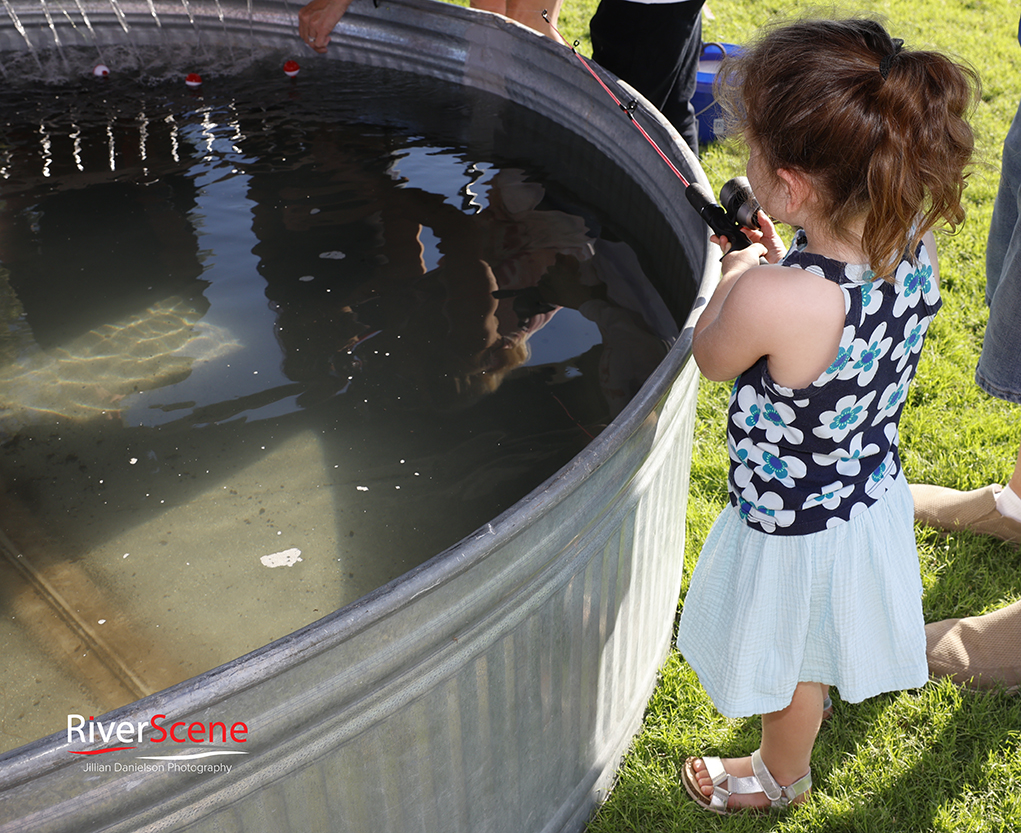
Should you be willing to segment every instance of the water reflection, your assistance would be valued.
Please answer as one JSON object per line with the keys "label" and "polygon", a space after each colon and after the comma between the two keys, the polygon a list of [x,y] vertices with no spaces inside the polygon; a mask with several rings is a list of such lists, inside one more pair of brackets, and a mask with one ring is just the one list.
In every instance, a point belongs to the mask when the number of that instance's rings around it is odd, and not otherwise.
{"label": "water reflection", "polygon": [[[3,650],[32,669],[5,682],[5,703],[41,701],[45,689],[52,709],[0,718],[14,745],[36,737],[68,711],[97,713],[251,651],[379,587],[491,520],[575,456],[626,403],[663,354],[676,329],[626,245],[603,236],[595,214],[525,168],[403,126],[340,118],[326,103],[296,100],[292,88],[261,82],[230,100],[126,91],[118,108],[101,95],[88,119],[43,96],[7,120],[8,159],[0,208],[0,372],[0,508],[7,556],[0,607],[16,612],[0,626]],[[348,73],[344,95],[359,87],[376,108],[396,110],[422,92],[381,85],[397,98],[380,103],[380,83]],[[429,110],[472,119],[477,134],[482,111],[457,100]],[[528,347],[548,339],[559,342],[556,360],[537,359]]]}
{"label": "water reflection", "polygon": [[[420,408],[443,411],[461,408],[498,389],[505,377],[530,360],[529,340],[565,305],[579,311],[596,325],[601,336],[588,345],[602,350],[600,378],[609,416],[617,414],[663,357],[673,321],[648,312],[656,308],[654,292],[631,289],[641,271],[628,246],[597,239],[582,216],[543,206],[546,190],[517,167],[498,170],[476,188],[474,212],[461,209],[445,193],[425,190],[400,175],[403,148],[380,154],[379,142],[356,129],[332,126],[317,133],[310,143],[310,163],[298,170],[251,176],[250,188],[261,273],[275,309],[286,375],[315,389],[301,400],[356,391],[370,408]],[[553,269],[559,258],[572,267]],[[424,239],[437,249],[431,258]]]}
{"label": "water reflection", "polygon": [[[399,175],[400,151],[381,155],[378,140],[356,129],[333,127],[319,131],[310,143],[308,163],[301,170],[251,176],[250,188],[261,273],[278,316],[277,329],[288,377],[312,385],[319,397],[342,391],[364,396],[370,408],[457,409],[498,388],[507,374],[528,360],[528,339],[551,320],[556,308],[521,321],[513,311],[513,302],[494,299],[493,290],[535,287],[559,252],[584,260],[592,258],[593,241],[582,217],[557,210],[537,210],[546,192],[541,184],[527,180],[523,171],[509,168],[494,173],[484,188],[485,206],[473,214],[452,205],[445,193],[428,191]],[[437,251],[427,253],[424,237]]]}

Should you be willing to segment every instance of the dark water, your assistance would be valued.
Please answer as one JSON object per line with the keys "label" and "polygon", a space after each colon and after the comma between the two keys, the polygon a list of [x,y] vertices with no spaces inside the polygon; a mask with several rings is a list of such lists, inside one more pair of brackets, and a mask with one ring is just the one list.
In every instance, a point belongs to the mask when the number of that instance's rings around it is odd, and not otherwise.
{"label": "dark water", "polygon": [[83,77],[65,85],[8,85],[0,95],[0,494],[1,649],[11,668],[0,691],[0,750],[60,728],[65,713],[111,708],[253,650],[378,588],[484,525],[567,463],[620,411],[658,362],[677,330],[603,208],[583,205],[549,171],[497,148],[513,148],[515,113],[500,101],[397,73],[319,61],[289,80],[275,58],[190,90],[181,78]]}

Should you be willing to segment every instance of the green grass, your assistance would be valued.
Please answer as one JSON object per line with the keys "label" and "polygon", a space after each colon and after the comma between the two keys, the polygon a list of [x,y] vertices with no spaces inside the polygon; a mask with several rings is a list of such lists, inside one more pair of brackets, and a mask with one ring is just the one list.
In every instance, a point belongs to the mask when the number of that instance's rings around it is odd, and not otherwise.
{"label": "green grass", "polygon": [[[917,831],[1021,831],[1021,699],[998,694],[975,696],[945,682],[848,705],[837,701],[835,717],[822,730],[813,757],[814,794],[809,802],[781,816],[719,818],[698,809],[680,786],[679,773],[686,756],[702,754],[747,755],[758,745],[759,719],[729,720],[718,715],[689,666],[674,651],[663,667],[640,732],[619,769],[613,790],[589,826],[590,833],[781,830],[811,833]],[[842,7],[878,13],[909,46],[936,47],[966,60],[980,72],[984,93],[973,119],[980,153],[967,190],[968,219],[962,230],[939,240],[945,305],[928,338],[919,372],[901,423],[901,448],[908,480],[968,489],[1008,479],[1021,439],[1018,408],[985,395],[972,381],[987,317],[984,296],[985,241],[998,179],[1001,145],[1021,95],[1021,51],[1016,40],[1019,7],[1009,0],[895,0]],[[923,604],[927,621],[986,612],[1021,597],[1021,552],[1014,546],[971,534],[945,536],[917,529],[925,592]],[[711,523],[724,504],[727,457],[724,442],[727,385],[703,382],[700,390],[688,512],[685,583]],[[708,0],[714,19],[705,23],[704,39],[740,44],[774,14],[789,15],[804,6],[743,0]],[[739,147],[719,143],[703,149],[702,166],[715,186],[743,171],[744,158]],[[596,3],[566,0],[560,27],[588,55],[587,24]]]}

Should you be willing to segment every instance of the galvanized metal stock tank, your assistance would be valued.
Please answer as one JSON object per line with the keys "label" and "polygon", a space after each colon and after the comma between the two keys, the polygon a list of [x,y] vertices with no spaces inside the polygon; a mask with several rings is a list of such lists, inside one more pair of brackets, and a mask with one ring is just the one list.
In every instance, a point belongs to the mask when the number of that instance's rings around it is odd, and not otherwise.
{"label": "galvanized metal stock tank", "polygon": [[[191,723],[243,719],[249,727],[245,751],[228,774],[88,772],[62,732],[0,756],[0,831],[246,831],[264,833],[339,831],[509,831],[580,831],[607,789],[642,715],[670,642],[681,579],[687,498],[698,375],[690,354],[690,313],[700,307],[719,274],[716,259],[708,255],[708,233],[683,197],[679,181],[568,49],[503,18],[428,0],[355,0],[335,34],[329,57],[406,70],[488,91],[523,105],[537,116],[532,146],[517,149],[561,166],[562,176],[593,204],[611,206],[682,328],[682,335],[629,407],[569,465],[469,538],[359,601],[250,654],[104,716],[103,721],[146,722],[156,713]],[[0,17],[0,68],[11,54],[121,43],[261,50],[286,46],[299,55],[295,5],[273,2],[138,0],[5,0]],[[692,180],[708,185],[696,160],[665,121],[649,113],[641,123]],[[617,161],[596,177],[581,160],[596,153]],[[539,116],[563,128],[551,143]]]}

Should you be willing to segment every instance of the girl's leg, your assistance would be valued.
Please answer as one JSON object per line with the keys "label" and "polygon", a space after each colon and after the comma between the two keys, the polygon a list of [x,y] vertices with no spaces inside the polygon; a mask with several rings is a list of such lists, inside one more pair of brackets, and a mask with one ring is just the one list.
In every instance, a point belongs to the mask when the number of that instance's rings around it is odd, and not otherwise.
{"label": "girl's leg", "polygon": [[812,749],[821,724],[824,696],[824,685],[816,683],[798,683],[790,705],[782,711],[762,715],[762,732],[761,755],[766,766],[781,785],[791,784],[809,771]]}
{"label": "girl's leg", "polygon": [[[825,685],[817,683],[798,683],[790,704],[784,710],[762,715],[762,731],[761,754],[764,763],[778,783],[783,786],[792,784],[809,772],[812,749],[821,724]],[[733,795],[729,807],[767,807],[770,801],[763,792],[744,795]],[[752,775],[751,757],[723,760],[725,768],[731,775],[742,777]],[[713,787],[702,760],[697,760],[694,766],[701,790],[707,797],[712,795]]]}

